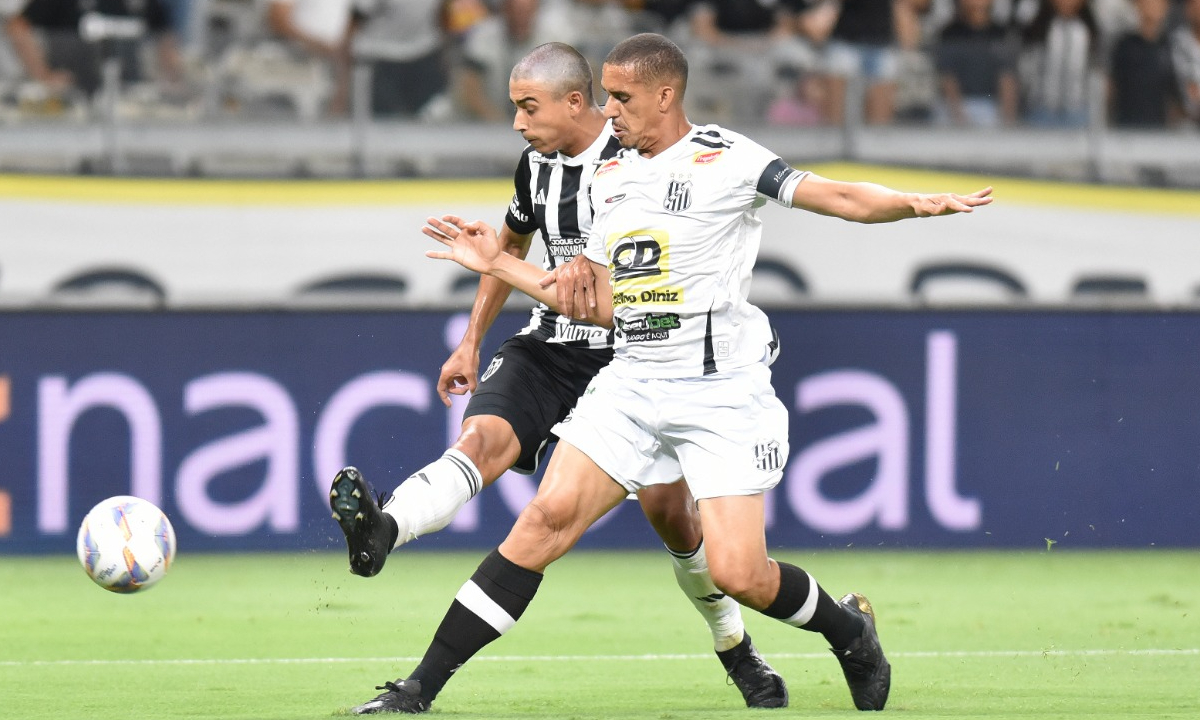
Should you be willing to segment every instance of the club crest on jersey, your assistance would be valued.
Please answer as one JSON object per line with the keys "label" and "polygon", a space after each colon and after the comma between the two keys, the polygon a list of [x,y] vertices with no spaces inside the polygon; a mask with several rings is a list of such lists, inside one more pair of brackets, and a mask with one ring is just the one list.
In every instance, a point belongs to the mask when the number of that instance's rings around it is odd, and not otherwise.
{"label": "club crest on jersey", "polygon": [[718,159],[722,154],[724,150],[715,150],[712,151],[696,153],[693,158],[693,163],[700,165],[710,164]]}
{"label": "club crest on jersey", "polygon": [[691,206],[692,198],[692,184],[690,179],[673,177],[669,183],[663,205],[666,210],[673,213],[679,213],[685,211]]}

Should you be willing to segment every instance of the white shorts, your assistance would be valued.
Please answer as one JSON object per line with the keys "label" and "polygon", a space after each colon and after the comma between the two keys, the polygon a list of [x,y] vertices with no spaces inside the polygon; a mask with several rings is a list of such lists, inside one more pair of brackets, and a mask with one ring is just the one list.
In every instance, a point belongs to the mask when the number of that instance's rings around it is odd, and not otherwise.
{"label": "white shorts", "polygon": [[760,494],[779,483],[789,452],[787,412],[771,386],[769,369],[762,364],[699,378],[667,379],[638,379],[619,376],[619,361],[600,370],[570,415],[552,430],[561,439],[578,448],[630,493],[651,485],[671,483],[684,476],[695,499]]}

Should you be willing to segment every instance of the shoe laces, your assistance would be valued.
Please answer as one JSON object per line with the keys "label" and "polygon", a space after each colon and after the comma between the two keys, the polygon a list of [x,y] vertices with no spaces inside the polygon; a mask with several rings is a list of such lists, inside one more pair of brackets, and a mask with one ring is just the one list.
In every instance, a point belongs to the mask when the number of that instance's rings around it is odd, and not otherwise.
{"label": "shoe laces", "polygon": [[[758,656],[752,653],[748,653],[735,659],[727,671],[727,685],[736,683],[739,678],[744,680],[748,679],[753,680],[756,673],[762,663]],[[743,674],[743,670],[748,670],[748,673]]]}
{"label": "shoe laces", "polygon": [[376,686],[376,690],[385,690],[392,693],[404,693],[404,691],[396,682],[390,681],[386,681],[382,686]]}
{"label": "shoe laces", "polygon": [[864,676],[868,676],[874,673],[878,665],[876,661],[863,657],[868,654],[864,652],[865,647],[861,646],[857,648],[849,648],[839,653],[839,658],[843,667],[857,675]]}

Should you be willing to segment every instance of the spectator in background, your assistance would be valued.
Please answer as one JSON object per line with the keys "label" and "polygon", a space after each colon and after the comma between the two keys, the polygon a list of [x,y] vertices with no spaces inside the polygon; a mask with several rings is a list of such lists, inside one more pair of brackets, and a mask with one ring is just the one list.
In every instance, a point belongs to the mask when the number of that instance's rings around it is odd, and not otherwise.
{"label": "spectator in background", "polygon": [[700,103],[702,112],[713,113],[731,120],[760,120],[782,86],[811,72],[818,66],[818,56],[811,44],[797,32],[797,16],[810,10],[809,0],[699,0],[694,9],[691,26],[693,43],[689,50],[691,57],[693,100]]}
{"label": "spectator in background", "polygon": [[992,8],[993,0],[958,0],[956,15],[942,31],[936,49],[936,62],[942,99],[939,115],[944,120],[957,125],[988,128],[1015,123],[1019,109],[1019,97],[1015,66],[1015,52],[1005,28],[993,19]]}
{"label": "spectator in background", "polygon": [[1200,0],[1186,0],[1184,11],[1184,23],[1176,29],[1171,38],[1174,70],[1178,79],[1183,108],[1187,117],[1192,123],[1200,124]]}
{"label": "spectator in background", "polygon": [[1083,127],[1088,121],[1090,76],[1097,63],[1100,46],[1100,34],[1088,0],[1042,0],[1037,13],[1024,31],[1019,59],[1019,78],[1026,106],[1026,120],[1034,126]]}
{"label": "spectator in background", "polygon": [[938,35],[929,24],[933,0],[898,0],[892,4],[897,51],[896,88],[893,102],[894,106],[893,120],[897,122],[908,122],[927,123],[933,119],[939,95],[937,74],[932,49]]}
{"label": "spectator in background", "polygon": [[446,119],[450,111],[448,58],[446,51],[445,17],[442,0],[355,0],[355,18],[351,49],[353,62],[366,64],[371,69],[370,102],[372,115],[376,117],[424,118],[430,120]]}
{"label": "spectator in background", "polygon": [[349,57],[349,38],[351,27],[351,0],[267,0],[266,21],[269,31],[278,38],[286,42],[298,56],[320,64],[328,75],[333,87],[327,110],[330,115],[345,115],[349,107],[350,68]]}
{"label": "spectator in background", "polygon": [[[183,68],[168,14],[160,0],[29,0],[18,13],[8,18],[4,25],[15,52],[28,76],[55,93],[65,93],[74,88],[90,96],[101,87],[103,64],[111,58],[120,64],[120,77],[123,82],[138,82],[148,77],[141,63],[141,43],[149,37],[156,40],[159,77],[175,87],[183,82]],[[40,43],[35,33],[40,31],[43,39]]]}
{"label": "spectator in background", "polygon": [[621,0],[621,4],[631,16],[634,26],[647,31],[659,32],[668,35],[684,36],[687,30],[680,31],[676,24],[686,24],[686,18],[697,0]]}
{"label": "spectator in background", "polygon": [[1162,128],[1179,118],[1178,89],[1173,71],[1166,22],[1170,7],[1169,0],[1133,0],[1137,10],[1138,22],[1137,28],[1123,34],[1118,38],[1111,54],[1109,77],[1109,104],[1111,123],[1118,127]]}
{"label": "spectator in background", "polygon": [[454,80],[454,95],[460,113],[468,119],[506,123],[510,118],[511,104],[507,94],[508,74],[515,63],[535,46],[552,41],[577,44],[573,0],[499,0],[499,8],[473,24],[462,33],[459,62]]}
{"label": "spectator in background", "polygon": [[826,48],[825,61],[827,73],[825,95],[825,116],[832,124],[841,124],[845,118],[847,88],[850,78],[859,77],[866,83],[864,115],[869,124],[886,124],[892,121],[895,109],[896,80],[898,67],[898,52],[893,4],[911,0],[842,0],[839,15]]}

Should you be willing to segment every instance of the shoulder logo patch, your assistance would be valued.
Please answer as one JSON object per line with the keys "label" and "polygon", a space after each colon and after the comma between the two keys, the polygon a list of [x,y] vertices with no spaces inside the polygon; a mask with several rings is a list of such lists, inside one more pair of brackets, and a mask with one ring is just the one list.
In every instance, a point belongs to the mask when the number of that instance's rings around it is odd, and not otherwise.
{"label": "shoulder logo patch", "polygon": [[715,150],[712,151],[696,153],[693,158],[693,163],[701,165],[710,164],[716,161],[722,154],[724,150]]}
{"label": "shoulder logo patch", "polygon": [[614,159],[609,161],[598,168],[594,174],[594,177],[598,177],[617,168],[620,165],[619,160]]}

